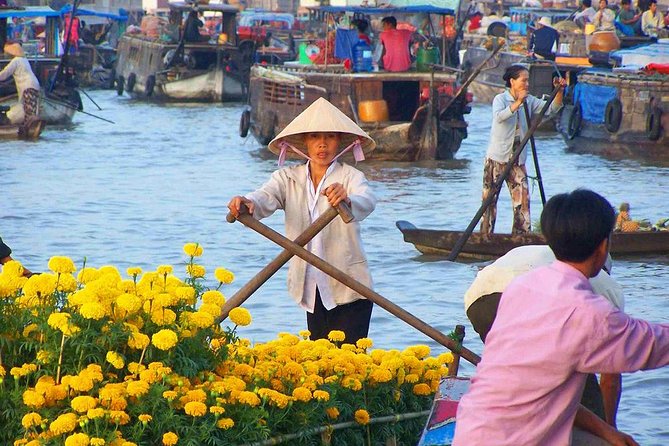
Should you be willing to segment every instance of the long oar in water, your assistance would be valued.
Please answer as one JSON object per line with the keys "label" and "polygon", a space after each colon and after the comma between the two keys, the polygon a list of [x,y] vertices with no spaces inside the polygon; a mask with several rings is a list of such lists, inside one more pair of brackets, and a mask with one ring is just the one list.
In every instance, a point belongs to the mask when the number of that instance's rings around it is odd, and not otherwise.
{"label": "long oar in water", "polygon": [[265,225],[248,214],[248,210],[243,207],[237,220],[289,251],[336,280],[350,288],[442,345],[459,354],[465,359],[475,365],[480,361],[480,357],[451,338],[379,294],[317,256]]}
{"label": "long oar in water", "polygon": [[[538,156],[534,137],[533,134],[530,138],[530,142],[533,160],[534,165],[536,174],[537,181],[539,186],[539,190],[542,203],[545,207],[546,201],[546,197],[539,165]],[[526,122],[529,128],[531,121],[527,103],[525,100],[523,104],[524,113],[526,118]]]}
{"label": "long oar in water", "polygon": [[436,159],[436,154],[438,142],[438,126],[439,128],[438,117],[435,108],[434,68],[432,69],[429,90],[430,88],[430,94],[428,104],[426,117],[418,144],[418,151],[416,156],[416,160],[432,160]]}
{"label": "long oar in water", "polygon": [[63,101],[58,100],[53,98],[49,98],[44,95],[41,99],[56,105],[61,105],[67,107],[76,111],[84,114],[101,120],[115,125],[115,122],[110,120],[79,109],[79,108],[71,105]]}
{"label": "long oar in water", "polygon": [[508,162],[504,170],[492,187],[492,191],[484,201],[467,228],[453,247],[448,257],[448,261],[454,261],[457,257],[484,213],[490,205],[496,198],[499,193],[501,188],[509,173],[518,159],[528,141],[533,135],[554,99],[563,86],[557,85],[548,99],[545,103],[538,116],[532,122],[530,127],[520,143],[520,149],[516,151]]}
{"label": "long oar in water", "polygon": [[[221,314],[218,320],[219,323],[228,317],[230,310],[241,305],[273,275],[294,256],[290,251],[284,249],[278,256],[267,265],[229,299],[225,303],[221,310]],[[300,246],[304,246],[310,241],[326,226],[335,218],[340,215],[345,223],[351,222],[354,218],[350,208],[346,203],[342,202],[336,207],[331,207],[317,218],[308,228],[293,241]],[[228,214],[226,220],[232,224],[236,219],[232,214]]]}

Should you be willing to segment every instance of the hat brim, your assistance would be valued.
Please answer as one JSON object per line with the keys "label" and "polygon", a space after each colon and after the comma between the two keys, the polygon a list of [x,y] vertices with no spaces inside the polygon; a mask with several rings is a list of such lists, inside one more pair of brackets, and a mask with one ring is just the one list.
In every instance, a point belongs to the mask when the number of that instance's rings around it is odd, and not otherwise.
{"label": "hat brim", "polygon": [[[304,140],[304,135],[312,132],[303,132],[275,138],[268,146],[269,150],[274,154],[278,156],[281,152],[280,143],[284,141],[298,149],[307,155],[307,149]],[[360,140],[363,151],[366,156],[373,152],[376,146],[374,140],[366,136],[349,133],[336,132],[341,133],[342,137],[341,138],[340,151],[352,144],[356,139]],[[286,159],[305,159],[290,149],[286,153]],[[342,157],[353,156],[352,151]]]}

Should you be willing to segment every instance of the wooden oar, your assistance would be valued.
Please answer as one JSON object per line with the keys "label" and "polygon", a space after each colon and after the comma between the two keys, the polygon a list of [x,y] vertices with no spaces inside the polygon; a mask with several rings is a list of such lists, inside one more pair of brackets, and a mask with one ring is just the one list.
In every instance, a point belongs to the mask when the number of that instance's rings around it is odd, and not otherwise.
{"label": "wooden oar", "polygon": [[429,90],[430,88],[430,96],[428,101],[427,112],[420,139],[418,143],[418,151],[415,158],[417,161],[424,160],[432,160],[436,159],[436,154],[438,142],[438,128],[439,126],[437,113],[435,113],[435,101],[436,91],[434,87],[434,69],[432,69]]}
{"label": "wooden oar", "polygon": [[[538,183],[541,200],[544,207],[546,203],[546,198],[543,183],[539,166],[538,157],[535,142],[533,134],[530,138],[530,142],[533,160]],[[528,108],[527,102],[525,100],[523,103],[523,107],[527,125],[530,126],[531,120]]]}
{"label": "wooden oar", "polygon": [[508,162],[504,170],[492,187],[492,191],[484,201],[465,231],[453,247],[447,259],[453,262],[457,257],[485,211],[496,198],[506,178],[521,154],[528,141],[533,135],[554,99],[562,87],[559,84],[553,91],[550,97],[545,103],[538,116],[532,123],[526,134],[520,143],[520,149],[516,151]]}
{"label": "wooden oar", "polygon": [[[256,291],[274,274],[294,256],[289,250],[284,250],[230,298],[223,306],[218,320],[218,324],[228,317],[230,310],[241,305]],[[300,246],[304,246],[311,240],[338,215],[341,215],[342,219],[345,223],[350,223],[354,218],[350,208],[346,203],[342,202],[336,208],[332,207],[322,214],[301,234],[293,241]],[[226,220],[232,224],[236,219],[232,214],[228,214]]]}
{"label": "wooden oar", "polygon": [[374,291],[300,246],[257,220],[247,213],[239,215],[237,220],[294,254],[381,307],[442,345],[458,353],[465,359],[475,365],[480,361],[480,357],[441,332]]}
{"label": "wooden oar", "polygon": [[488,62],[491,59],[500,51],[503,45],[500,44],[494,48],[491,54],[487,56],[485,60],[474,70],[466,80],[459,88],[456,93],[452,96],[443,108],[441,114],[445,114],[448,109],[452,104],[466,89],[475,79],[478,75],[483,69],[483,68]]}

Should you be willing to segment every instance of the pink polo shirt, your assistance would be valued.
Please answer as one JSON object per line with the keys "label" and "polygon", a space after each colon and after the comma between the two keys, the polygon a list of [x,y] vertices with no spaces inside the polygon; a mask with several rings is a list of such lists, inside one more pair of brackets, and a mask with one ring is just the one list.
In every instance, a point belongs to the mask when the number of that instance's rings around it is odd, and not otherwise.
{"label": "pink polo shirt", "polygon": [[585,382],[587,373],[617,373],[656,368],[669,364],[669,325],[654,324],[632,318],[618,310],[602,296],[594,294],[587,278],[570,265],[557,261],[549,266],[539,268],[519,277],[508,286],[502,297],[495,321],[486,339],[481,360],[467,394],[463,396],[458,407],[454,446],[503,445],[568,445],[573,423]]}
{"label": "pink polo shirt", "polygon": [[383,59],[384,71],[399,72],[408,71],[411,65],[411,62],[409,46],[411,39],[413,33],[409,30],[392,29],[384,31],[380,34],[380,39],[385,48],[385,52]]}

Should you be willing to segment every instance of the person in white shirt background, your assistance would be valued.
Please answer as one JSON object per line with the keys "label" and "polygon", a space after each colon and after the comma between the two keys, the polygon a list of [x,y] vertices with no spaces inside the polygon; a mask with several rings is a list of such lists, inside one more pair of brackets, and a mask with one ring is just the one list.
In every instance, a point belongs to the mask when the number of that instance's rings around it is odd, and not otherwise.
{"label": "person in white shirt background", "polygon": [[33,72],[31,67],[20,44],[13,42],[7,42],[4,47],[4,53],[13,56],[12,60],[7,65],[0,73],[0,82],[4,82],[13,76],[18,96],[18,102],[12,105],[6,116],[9,120],[11,124],[20,124],[30,117],[38,115],[38,107],[40,84]]}

